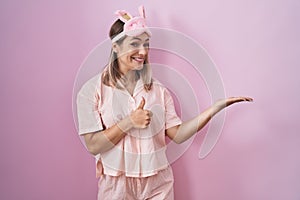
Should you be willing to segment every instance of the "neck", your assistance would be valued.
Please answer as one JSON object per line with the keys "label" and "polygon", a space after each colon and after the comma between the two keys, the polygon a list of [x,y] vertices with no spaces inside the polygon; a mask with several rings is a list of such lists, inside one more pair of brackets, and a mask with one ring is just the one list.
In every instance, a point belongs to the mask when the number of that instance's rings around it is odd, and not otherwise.
{"label": "neck", "polygon": [[125,74],[126,79],[131,82],[135,82],[136,80],[136,71],[131,70],[129,71]]}
{"label": "neck", "polygon": [[124,74],[123,75],[123,76],[125,79],[126,80],[129,82],[134,83],[136,80],[136,71],[131,70],[129,71]]}
{"label": "neck", "polygon": [[130,70],[125,73],[123,73],[123,79],[124,77],[123,81],[126,81],[122,83],[126,85],[130,84],[128,85],[134,84],[136,83],[136,79],[137,79],[136,75],[136,71],[134,70]]}
{"label": "neck", "polygon": [[136,77],[137,79],[136,75],[136,71],[131,70],[127,72],[127,73],[123,75],[123,78],[121,78],[121,81],[124,86],[126,89],[130,94],[131,95],[133,95],[133,92],[137,82]]}

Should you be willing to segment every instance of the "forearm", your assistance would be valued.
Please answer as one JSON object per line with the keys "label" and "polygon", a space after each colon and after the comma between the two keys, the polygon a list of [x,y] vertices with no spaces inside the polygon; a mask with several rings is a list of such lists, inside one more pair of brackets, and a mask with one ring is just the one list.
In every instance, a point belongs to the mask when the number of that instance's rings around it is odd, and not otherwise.
{"label": "forearm", "polygon": [[176,143],[180,143],[184,142],[200,130],[210,121],[213,116],[221,110],[222,110],[222,107],[214,105],[213,105],[200,114],[194,118],[190,120],[184,122],[176,128],[175,133],[173,139]]}
{"label": "forearm", "polygon": [[223,109],[235,103],[244,101],[251,102],[253,101],[253,99],[249,97],[229,97],[231,98],[223,99],[219,100],[210,107],[203,112],[201,114],[194,118],[177,126],[170,128],[166,130],[166,134],[174,141],[177,143],[181,143],[185,141],[191,137],[193,135],[200,130],[209,122],[212,117]]}
{"label": "forearm", "polygon": [[84,136],[87,147],[90,153],[94,155],[105,152],[109,150],[115,146],[126,134],[126,132],[132,128],[133,128],[133,126],[131,122],[130,117],[127,117],[122,120],[116,124],[109,128],[95,133],[89,133],[85,135]]}

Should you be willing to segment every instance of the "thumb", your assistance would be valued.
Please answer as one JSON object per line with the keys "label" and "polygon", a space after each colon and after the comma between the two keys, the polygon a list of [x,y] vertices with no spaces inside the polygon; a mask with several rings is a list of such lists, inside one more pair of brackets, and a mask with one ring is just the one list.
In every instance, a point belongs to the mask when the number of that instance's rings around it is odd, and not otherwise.
{"label": "thumb", "polygon": [[144,97],[142,97],[142,99],[137,109],[144,109],[145,101]]}

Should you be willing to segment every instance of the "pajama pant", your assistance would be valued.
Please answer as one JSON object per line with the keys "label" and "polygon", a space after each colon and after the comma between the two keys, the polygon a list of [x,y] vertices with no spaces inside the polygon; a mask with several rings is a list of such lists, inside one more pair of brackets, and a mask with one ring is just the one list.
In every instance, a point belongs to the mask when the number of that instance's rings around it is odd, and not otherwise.
{"label": "pajama pant", "polygon": [[98,200],[174,200],[173,187],[174,180],[172,171],[171,167],[169,167],[160,171],[156,174],[152,176],[139,178],[133,177],[127,177],[124,175],[117,176],[101,175],[98,185],[99,188],[98,193]]}

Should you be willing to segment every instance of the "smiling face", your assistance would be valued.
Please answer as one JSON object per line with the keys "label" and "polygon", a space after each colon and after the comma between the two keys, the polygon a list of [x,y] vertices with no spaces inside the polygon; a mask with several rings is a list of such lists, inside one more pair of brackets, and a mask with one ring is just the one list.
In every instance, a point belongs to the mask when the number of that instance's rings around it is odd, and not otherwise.
{"label": "smiling face", "polygon": [[146,59],[148,55],[149,47],[149,37],[147,33],[143,33],[143,34],[134,37],[132,36],[127,36],[119,46],[116,42],[113,45],[113,50],[117,53],[118,59],[118,63],[120,71],[124,74],[125,74],[129,71],[134,70],[141,70],[143,67],[144,62]]}

